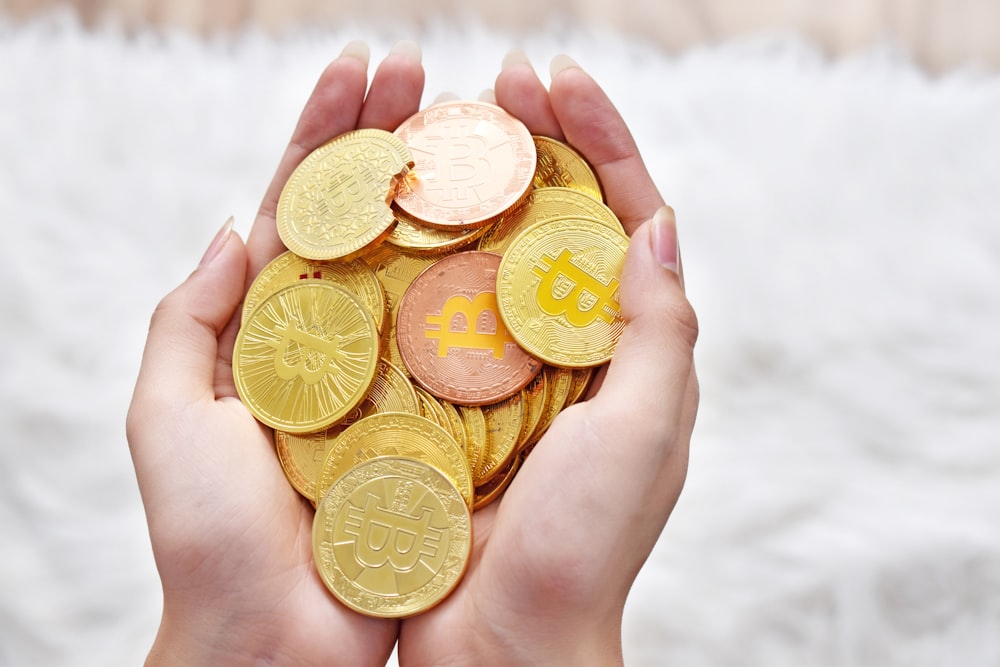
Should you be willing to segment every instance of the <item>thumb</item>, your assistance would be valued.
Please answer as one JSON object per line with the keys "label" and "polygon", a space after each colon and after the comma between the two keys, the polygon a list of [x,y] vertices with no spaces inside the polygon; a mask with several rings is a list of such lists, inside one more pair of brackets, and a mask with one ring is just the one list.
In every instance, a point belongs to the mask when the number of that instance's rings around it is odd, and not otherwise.
{"label": "thumb", "polygon": [[215,400],[217,385],[232,386],[231,361],[232,344],[220,346],[219,339],[231,321],[243,294],[247,257],[244,245],[238,234],[232,232],[233,221],[231,217],[215,237],[195,271],[180,285],[161,300],[153,314],[130,412],[140,411],[151,403],[160,407],[183,406],[201,400]]}
{"label": "thumb", "polygon": [[620,427],[627,423],[630,437],[622,440],[638,445],[667,437],[678,428],[678,417],[685,413],[693,367],[693,350],[697,337],[698,325],[695,313],[685,296],[681,277],[675,217],[672,209],[666,206],[658,209],[653,218],[640,225],[632,236],[622,273],[620,299],[622,314],[627,324],[618,343],[600,390],[591,402],[602,422]]}

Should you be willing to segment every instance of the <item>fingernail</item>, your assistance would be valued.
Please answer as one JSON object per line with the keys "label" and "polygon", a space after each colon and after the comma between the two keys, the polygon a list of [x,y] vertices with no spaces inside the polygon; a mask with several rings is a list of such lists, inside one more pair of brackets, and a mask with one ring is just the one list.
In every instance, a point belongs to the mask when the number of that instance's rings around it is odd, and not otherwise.
{"label": "fingernail", "polygon": [[560,73],[568,69],[573,68],[582,69],[576,61],[564,54],[557,54],[552,60],[550,66],[550,77],[555,78]]}
{"label": "fingernail", "polygon": [[482,91],[478,96],[478,100],[484,102],[491,104],[496,104],[496,99],[494,91],[492,88],[487,88]]}
{"label": "fingernail", "polygon": [[525,52],[519,49],[511,49],[505,56],[502,62],[501,69],[507,69],[515,65],[522,64],[526,64],[530,66],[530,62]]}
{"label": "fingernail", "polygon": [[390,51],[390,55],[397,55],[406,57],[417,62],[421,62],[422,54],[420,46],[415,42],[411,40],[400,40],[393,45]]}
{"label": "fingernail", "polygon": [[367,44],[361,40],[353,40],[345,46],[340,55],[341,58],[346,57],[351,57],[356,59],[367,65],[370,59],[370,50]]}
{"label": "fingernail", "polygon": [[660,265],[674,273],[678,273],[678,248],[675,213],[671,207],[665,206],[657,210],[653,217],[650,238],[652,254]]}
{"label": "fingernail", "polygon": [[211,262],[219,253],[226,242],[232,229],[234,222],[234,217],[230,216],[222,227],[213,239],[199,263],[199,268],[204,266]]}

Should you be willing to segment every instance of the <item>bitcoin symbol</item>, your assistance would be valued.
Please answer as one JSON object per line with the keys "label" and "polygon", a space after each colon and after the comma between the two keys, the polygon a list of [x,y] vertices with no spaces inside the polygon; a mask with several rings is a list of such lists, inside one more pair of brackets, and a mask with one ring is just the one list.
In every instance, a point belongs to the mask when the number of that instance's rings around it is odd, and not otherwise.
{"label": "bitcoin symbol", "polygon": [[615,296],[618,289],[619,279],[613,277],[607,285],[572,263],[572,253],[565,248],[555,260],[544,254],[541,259],[544,266],[536,266],[531,270],[542,279],[537,291],[537,301],[540,308],[546,313],[554,317],[563,316],[574,326],[580,328],[588,326],[599,318],[608,323],[612,323],[619,311],[619,305]]}
{"label": "bitcoin symbol", "polygon": [[[281,341],[276,343],[270,342],[266,343],[275,350],[274,365],[277,376],[286,381],[298,376],[307,384],[314,384],[320,381],[327,372],[330,365],[346,358],[339,346],[342,337],[336,335],[332,342],[305,332],[300,331],[293,326],[274,330],[281,335]],[[296,350],[299,358],[296,364],[288,364],[288,358],[292,353],[291,343],[296,343]]]}
{"label": "bitcoin symbol", "polygon": [[359,205],[365,204],[368,197],[366,188],[359,175],[353,171],[349,173],[343,173],[336,175],[328,187],[322,189],[321,196],[327,212],[334,216],[345,215]]}
{"label": "bitcoin symbol", "polygon": [[422,506],[420,515],[416,517],[400,512],[389,511],[379,506],[379,497],[368,493],[363,509],[352,506],[348,511],[344,532],[357,538],[355,542],[355,557],[357,562],[368,568],[380,568],[388,563],[397,572],[411,571],[423,557],[436,558],[443,531],[429,526],[433,513],[433,508]]}
{"label": "bitcoin symbol", "polygon": [[[425,329],[425,337],[439,340],[438,357],[447,357],[449,347],[472,349],[492,350],[494,358],[503,359],[506,344],[515,342],[499,319],[496,295],[492,292],[482,292],[472,300],[462,295],[451,296],[444,305],[440,316],[428,315],[426,321],[428,325],[435,325],[438,329]],[[453,326],[455,322],[455,316],[460,314],[464,317],[466,330],[456,330]]]}

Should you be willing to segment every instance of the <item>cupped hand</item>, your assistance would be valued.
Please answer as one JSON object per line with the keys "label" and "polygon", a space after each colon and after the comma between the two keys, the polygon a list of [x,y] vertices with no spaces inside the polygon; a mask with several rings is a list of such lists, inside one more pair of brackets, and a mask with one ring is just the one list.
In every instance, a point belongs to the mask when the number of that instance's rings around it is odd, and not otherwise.
{"label": "cupped hand", "polygon": [[632,238],[621,280],[620,304],[627,325],[608,368],[601,375],[586,400],[562,412],[524,463],[502,499],[473,515],[473,556],[459,587],[440,605],[401,624],[398,654],[402,665],[473,665],[615,664],[621,662],[621,618],[627,594],[676,503],[686,475],[689,442],[698,403],[698,386],[692,359],[697,330],[696,316],[684,295],[673,212],[665,207],[622,117],[595,81],[564,55],[553,60],[551,85],[547,91],[522,53],[509,54],[494,87],[497,102],[525,122],[531,132],[567,141],[593,165],[604,188],[607,202]]}
{"label": "cupped hand", "polygon": [[418,109],[424,78],[417,45],[402,41],[381,63],[368,87],[368,48],[356,41],[327,67],[307,103],[262,204],[246,245],[226,226],[214,240],[197,269],[159,304],[154,314],[127,423],[127,434],[146,514],[154,556],[163,586],[163,618],[147,664],[207,664],[384,665],[397,638],[398,622],[362,617],[336,602],[322,584],[313,563],[311,534],[314,510],[287,483],[274,452],[271,432],[258,424],[236,396],[230,359],[239,322],[237,307],[250,280],[271,259],[284,250],[276,231],[274,216],[279,194],[290,173],[308,153],[338,134],[360,127],[392,129]]}

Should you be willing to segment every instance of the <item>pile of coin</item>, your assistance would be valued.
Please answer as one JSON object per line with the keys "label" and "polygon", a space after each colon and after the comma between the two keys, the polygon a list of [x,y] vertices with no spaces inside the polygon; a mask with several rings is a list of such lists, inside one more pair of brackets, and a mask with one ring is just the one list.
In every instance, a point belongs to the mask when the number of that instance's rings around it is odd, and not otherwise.
{"label": "pile of coin", "polygon": [[583,396],[594,368],[609,359],[623,327],[618,304],[618,282],[628,241],[616,216],[603,204],[599,182],[587,162],[570,146],[549,138],[532,136],[521,122],[493,104],[462,101],[433,105],[406,120],[396,131],[358,130],[341,135],[312,152],[293,172],[281,193],[277,213],[278,232],[287,249],[258,274],[245,297],[232,368],[240,397],[258,420],[274,429],[277,455],[292,486],[316,506],[313,540],[316,565],[329,590],[346,605],[368,615],[395,618],[414,615],[437,604],[453,590],[464,573],[472,547],[472,514],[498,497],[514,477],[522,461],[561,410]]}

